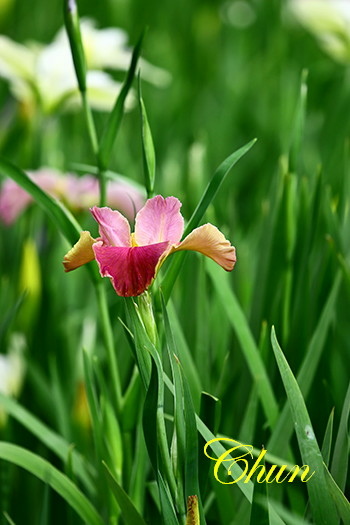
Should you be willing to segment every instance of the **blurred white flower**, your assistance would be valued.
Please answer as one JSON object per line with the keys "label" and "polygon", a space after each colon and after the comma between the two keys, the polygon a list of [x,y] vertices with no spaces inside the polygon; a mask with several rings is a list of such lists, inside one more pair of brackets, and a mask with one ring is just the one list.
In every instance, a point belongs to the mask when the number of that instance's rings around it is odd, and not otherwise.
{"label": "blurred white flower", "polygon": [[349,0],[290,0],[289,5],[289,10],[296,19],[317,38],[324,50],[334,59],[345,63],[350,62],[350,4]]}
{"label": "blurred white flower", "polygon": [[[0,76],[9,81],[13,95],[27,106],[34,107],[38,103],[45,113],[52,113],[63,105],[67,108],[73,108],[80,103],[79,91],[67,36],[64,29],[61,29],[51,44],[44,46],[34,42],[27,46],[14,42],[10,38],[0,35]],[[90,104],[94,109],[107,111],[111,109],[122,85],[101,69],[107,68],[126,71],[129,67],[133,50],[127,47],[127,34],[119,29],[111,28],[98,30],[91,20],[81,20],[81,31],[87,62],[87,88]],[[141,59],[139,63],[142,77],[158,86],[164,86],[169,82],[170,76],[168,72],[156,67]],[[131,107],[134,97],[130,95],[127,100],[127,109]]]}
{"label": "blurred white flower", "polygon": [[234,27],[238,29],[244,29],[252,25],[256,18],[256,14],[251,4],[245,1],[237,0],[231,1],[229,0],[222,4],[220,8],[220,14],[222,19],[225,23]]}
{"label": "blurred white flower", "polygon": [[[11,338],[8,353],[6,354],[0,354],[0,393],[10,397],[18,397],[23,384],[25,369],[25,363],[23,354],[26,344],[23,334],[18,333],[14,333]],[[6,423],[7,415],[4,410],[0,408],[0,427]]]}
{"label": "blurred white flower", "polygon": [[[88,69],[97,70],[108,68],[118,70],[126,71],[129,69],[132,53],[132,49],[127,46],[128,35],[125,31],[119,28],[113,28],[97,29],[93,20],[89,19],[81,19],[81,32],[84,50]],[[159,87],[165,87],[171,80],[171,76],[169,72],[151,64],[140,57],[139,62],[140,73],[143,79]],[[65,30],[61,29],[54,42],[61,47],[63,45],[68,46],[68,40]]]}

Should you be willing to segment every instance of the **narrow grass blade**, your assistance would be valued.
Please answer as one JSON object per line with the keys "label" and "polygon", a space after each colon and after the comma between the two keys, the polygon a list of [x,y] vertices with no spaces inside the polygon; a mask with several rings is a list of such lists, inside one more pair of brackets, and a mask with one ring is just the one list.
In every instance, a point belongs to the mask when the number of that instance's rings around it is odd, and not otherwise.
{"label": "narrow grass blade", "polygon": [[79,91],[86,92],[86,64],[80,29],[78,9],[75,0],[65,0],[63,3],[63,7],[64,19],[66,30],[69,40],[74,65],[77,81],[78,79]]}
{"label": "narrow grass blade", "polygon": [[315,522],[320,525],[336,525],[338,522],[333,501],[330,496],[326,480],[325,471],[320,450],[317,443],[303,397],[297,382],[291,371],[287,362],[277,341],[274,329],[272,327],[271,340],[273,349],[279,370],[284,384],[292,414],[301,454],[304,464],[309,466],[309,477],[313,472],[315,473],[307,482],[307,488],[310,500],[311,511]]}
{"label": "narrow grass blade", "polygon": [[115,498],[121,510],[122,515],[126,525],[146,525],[146,523],[136,508],[128,495],[119,484],[106,464],[103,462],[104,466],[105,466],[108,483]]}
{"label": "narrow grass blade", "polygon": [[271,501],[271,506],[276,512],[280,517],[285,525],[313,525],[308,521],[307,521],[301,517],[296,515],[294,512],[292,512],[279,503],[275,501]]}
{"label": "narrow grass blade", "polygon": [[134,337],[134,342],[135,356],[139,371],[145,390],[147,390],[151,375],[151,360],[150,356],[151,348],[151,344],[145,332],[145,330],[140,320],[136,311],[137,307],[132,298],[126,298],[125,301],[126,309],[128,320],[128,324]]}
{"label": "narrow grass blade", "polygon": [[348,466],[348,462],[350,446],[348,430],[349,415],[350,411],[350,383],[345,398],[335,445],[331,468],[331,473],[334,479],[341,490],[344,490],[346,485]]}
{"label": "narrow grass blade", "polygon": [[179,525],[179,522],[176,516],[176,513],[172,502],[171,497],[163,479],[160,472],[158,472],[158,487],[161,507],[162,513],[162,521],[164,525]]}
{"label": "narrow grass blade", "polygon": [[[251,443],[254,441],[255,430],[257,422],[259,398],[256,385],[255,384],[251,390],[244,415],[239,432],[239,436],[242,442]],[[267,321],[262,323],[259,341],[259,351],[263,359],[267,356],[268,349],[270,346]]]}
{"label": "narrow grass blade", "polygon": [[23,407],[14,400],[0,393],[0,406],[15,419],[40,440],[47,448],[53,452],[65,463],[70,453],[72,457],[73,470],[75,474],[84,485],[91,495],[95,495],[96,491],[93,479],[96,474],[94,467],[90,464],[86,462],[85,458],[78,452],[75,449],[71,450],[71,445],[59,435],[55,433]]}
{"label": "narrow grass blade", "polygon": [[158,394],[158,378],[156,365],[152,362],[151,375],[144,404],[143,415],[143,425],[145,441],[150,461],[155,473],[158,471],[158,456],[157,451],[158,445],[157,422],[157,409],[159,392]]}
{"label": "narrow grass blade", "polygon": [[105,168],[108,166],[114,142],[116,138],[124,112],[124,104],[134,78],[137,64],[141,51],[144,33],[142,33],[134,49],[129,69],[121,90],[113,108],[110,114],[102,135],[100,142],[98,155],[102,166]]}
{"label": "narrow grass blade", "polygon": [[169,321],[165,303],[163,296],[161,296],[163,313],[165,342],[172,374],[174,389],[174,424],[173,439],[171,451],[171,455],[175,477],[177,484],[177,504],[181,514],[185,515],[185,481],[184,477],[185,469],[185,460],[187,451],[186,446],[186,429],[184,415],[184,402],[183,383],[180,369],[178,362],[176,345]]}
{"label": "narrow grass blade", "polygon": [[339,515],[344,524],[350,523],[350,504],[341,490],[336,483],[326,467],[325,466],[326,478],[327,482],[330,493],[334,501]]}
{"label": "narrow grass blade", "polygon": [[[196,414],[196,421],[197,429],[204,439],[206,443],[217,438],[206,426],[200,418]],[[252,501],[253,489],[253,484],[249,479],[247,483],[241,479],[234,484],[239,488],[246,499],[250,502]],[[229,462],[224,462],[222,467],[227,470],[230,468],[232,480],[233,479],[241,478],[243,471],[236,462],[231,466]],[[220,442],[216,441],[211,444],[211,449],[217,458],[227,451]],[[283,525],[282,521],[278,516],[271,505],[269,505],[269,509],[272,525]],[[174,395],[174,387],[166,374],[164,376],[164,382],[170,392]],[[231,458],[234,460],[233,456],[227,456],[228,460]],[[213,483],[218,483],[215,479]]]}
{"label": "narrow grass blade", "polygon": [[4,340],[6,331],[10,325],[12,321],[16,318],[21,307],[27,296],[27,292],[23,292],[18,298],[13,306],[11,307],[6,306],[6,311],[5,308],[6,300],[4,294],[1,299],[2,318],[0,322],[0,347],[3,348],[5,343]]}
{"label": "narrow grass blade", "polygon": [[[202,391],[200,411],[200,417],[207,427],[211,429],[214,435],[217,434],[219,427],[221,415],[221,401],[217,398],[205,392]],[[201,452],[205,445],[205,442],[202,436],[199,436],[199,450],[200,452],[198,462],[198,472],[201,494],[204,496],[208,482],[208,478],[210,469],[210,464]]]}
{"label": "narrow grass blade", "polygon": [[61,495],[64,500],[74,509],[84,522],[90,525],[105,525],[102,519],[87,497],[78,489],[74,483],[46,460],[19,446],[4,442],[0,442],[0,458],[19,466],[31,473],[45,483],[49,484],[51,488]]}
{"label": "narrow grass blade", "polygon": [[[326,337],[333,318],[335,305],[341,281],[341,270],[337,275],[322,312],[321,316],[307,348],[306,355],[304,359],[297,375],[297,381],[304,398],[306,399],[314,379],[321,356],[325,346]],[[286,444],[289,440],[293,430],[293,426],[290,417],[289,407],[287,402],[282,411],[267,447],[268,450],[272,450],[276,454],[282,454]]]}
{"label": "narrow grass blade", "polygon": [[167,347],[174,379],[174,388],[175,410],[177,438],[179,441],[179,449],[181,461],[183,462],[185,479],[185,501],[190,496],[196,495],[198,499],[199,511],[202,525],[205,525],[205,520],[203,508],[201,501],[199,482],[198,453],[198,432],[196,424],[196,417],[189,386],[182,367],[175,354],[175,343],[168,317],[164,298],[161,296]]}
{"label": "narrow grass blade", "polygon": [[207,261],[207,271],[212,280],[216,292],[222,304],[240,343],[240,346],[253,379],[256,385],[257,389],[264,411],[266,419],[272,429],[278,417],[278,406],[263,362],[255,341],[252,335],[246,318],[239,304],[235,295],[231,289],[227,279],[227,275],[223,272],[221,268],[214,266],[211,261]]}
{"label": "narrow grass blade", "polygon": [[6,522],[10,524],[8,525],[16,525],[15,523],[8,514],[9,513],[5,512],[3,513],[5,518],[8,521]]}
{"label": "narrow grass blade", "polygon": [[307,95],[307,81],[308,71],[304,69],[302,72],[301,78],[300,91],[298,103],[295,114],[294,130],[291,147],[290,154],[290,171],[298,173],[300,169],[301,161],[301,153],[302,149],[306,115]]}
{"label": "narrow grass blade", "polygon": [[267,488],[268,484],[264,482],[260,484],[257,480],[255,475],[254,484],[253,498],[252,502],[250,518],[250,525],[270,525],[268,506],[268,501]]}
{"label": "narrow grass blade", "polygon": [[[144,405],[143,421],[143,425],[145,440],[151,463],[157,478],[158,489],[160,494],[161,504],[163,513],[167,511],[170,503],[172,508],[176,500],[176,483],[173,472],[169,452],[164,417],[164,392],[163,373],[159,356],[156,350],[152,356],[152,369],[150,382],[148,388]],[[163,492],[163,482],[167,482],[167,489]],[[164,473],[165,480],[163,481],[162,472]]]}
{"label": "narrow grass blade", "polygon": [[76,242],[82,229],[68,210],[61,204],[46,193],[30,179],[26,173],[12,164],[4,158],[0,158],[0,172],[13,180],[33,197],[33,198],[44,210],[51,218],[63,235],[72,243]]}
{"label": "narrow grass blade", "polygon": [[172,300],[170,300],[167,306],[167,312],[176,344],[177,354],[183,367],[186,372],[186,376],[190,385],[191,393],[195,406],[199,406],[199,402],[202,389],[201,381],[190,350],[184,335],[182,326],[181,325]]}
{"label": "narrow grass blade", "polygon": [[143,398],[142,391],[142,386],[141,382],[140,375],[136,366],[135,367],[127,389],[124,395],[121,413],[121,426],[123,431],[128,432],[132,431],[136,427],[139,417],[140,411],[139,400]]}
{"label": "narrow grass blade", "polygon": [[155,172],[156,163],[154,146],[150,127],[141,91],[141,82],[139,77],[138,89],[139,91],[139,101],[141,117],[141,134],[142,148],[143,164],[145,181],[145,185],[147,192],[147,197],[150,198],[154,196]]}
{"label": "narrow grass blade", "polygon": [[[216,170],[203,195],[199,203],[193,213],[184,231],[184,236],[188,235],[192,230],[198,226],[207,209],[215,197],[222,183],[231,169],[251,148],[255,143],[257,139],[254,139],[232,154],[226,159],[222,163]],[[186,255],[186,252],[181,252],[174,257],[169,265],[167,272],[161,284],[162,291],[166,302],[168,301],[173,287]]]}
{"label": "narrow grass blade", "polygon": [[131,469],[129,489],[129,494],[137,509],[143,509],[146,496],[145,486],[147,482],[149,470],[149,461],[144,439],[143,429],[141,424],[136,427],[136,440],[133,465]]}
{"label": "narrow grass blade", "polygon": [[251,391],[246,408],[243,420],[239,431],[239,435],[242,440],[247,443],[251,443],[253,441],[257,418],[258,412],[258,403],[259,399],[256,386],[255,384]]}
{"label": "narrow grass blade", "polygon": [[[89,409],[91,416],[93,438],[97,457],[101,458],[105,457],[104,440],[104,426],[102,418],[101,408],[97,394],[95,376],[91,357],[84,349],[83,354],[84,375],[85,379],[86,391]],[[100,495],[104,493],[106,482],[103,476],[97,487]],[[102,472],[102,467],[101,463],[98,463],[98,470],[101,478]]]}
{"label": "narrow grass blade", "polygon": [[124,461],[124,452],[121,431],[118,420],[115,413],[114,407],[106,394],[101,399],[101,408],[103,412],[103,426],[105,434],[105,448],[108,449],[110,461],[113,466],[112,473],[118,481],[122,480],[123,467]]}
{"label": "narrow grass blade", "polygon": [[333,430],[334,416],[334,409],[332,409],[332,410],[329,417],[321,450],[322,456],[324,461],[328,468],[330,458],[332,443]]}
{"label": "narrow grass blade", "polygon": [[200,521],[202,525],[206,523],[201,499],[198,475],[199,475],[198,466],[198,434],[195,413],[188,383],[184,375],[180,364],[179,363],[182,374],[184,393],[184,411],[186,435],[186,446],[185,469],[185,492],[186,500],[189,496],[196,495],[198,498]]}

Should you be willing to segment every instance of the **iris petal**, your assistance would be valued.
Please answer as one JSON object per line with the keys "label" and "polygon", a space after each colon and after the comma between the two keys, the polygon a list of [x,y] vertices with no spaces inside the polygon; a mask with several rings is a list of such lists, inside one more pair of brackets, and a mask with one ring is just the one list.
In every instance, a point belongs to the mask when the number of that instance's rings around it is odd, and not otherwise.
{"label": "iris petal", "polygon": [[65,271],[68,272],[73,270],[93,260],[95,257],[92,247],[96,240],[92,238],[89,231],[83,231],[80,235],[78,242],[74,245],[64,257],[63,263]]}
{"label": "iris petal", "polygon": [[139,295],[145,291],[151,284],[156,274],[159,265],[167,255],[168,251],[169,243],[165,242],[154,244],[147,246],[126,247],[104,246],[102,242],[96,242],[93,247],[94,254],[99,266],[100,274],[104,277],[110,277],[113,285],[118,295],[126,297]]}
{"label": "iris petal", "polygon": [[99,232],[103,241],[106,245],[127,247],[131,245],[130,240],[130,227],[126,218],[120,213],[118,211],[112,210],[108,207],[104,207],[100,208],[95,206],[90,210],[94,218],[99,223]]}
{"label": "iris petal", "polygon": [[177,246],[173,246],[170,253],[183,250],[191,250],[199,252],[211,258],[223,268],[228,271],[232,270],[236,261],[236,254],[235,249],[219,230],[213,225],[209,223],[195,229]]}
{"label": "iris petal", "polygon": [[170,197],[164,198],[160,195],[148,200],[143,208],[137,214],[135,222],[135,240],[139,246],[143,246],[167,241],[172,244],[178,243],[182,237],[184,226],[184,220],[180,212],[181,203],[176,197]]}

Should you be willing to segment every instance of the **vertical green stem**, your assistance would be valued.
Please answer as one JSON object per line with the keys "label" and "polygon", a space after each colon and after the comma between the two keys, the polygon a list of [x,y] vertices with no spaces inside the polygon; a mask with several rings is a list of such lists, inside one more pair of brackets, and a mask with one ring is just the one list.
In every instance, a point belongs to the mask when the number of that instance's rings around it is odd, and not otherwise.
{"label": "vertical green stem", "polygon": [[92,112],[87,99],[86,91],[81,91],[82,103],[88,132],[93,152],[95,156],[98,169],[99,184],[100,190],[100,205],[101,207],[106,205],[107,189],[106,173],[104,168],[102,167],[100,159],[98,142],[95,124],[93,118]]}
{"label": "vertical green stem", "polygon": [[117,415],[120,411],[122,398],[122,394],[118,364],[115,353],[113,334],[110,319],[105,290],[104,283],[102,280],[95,286],[102,325],[103,336],[109,362],[115,397]]}
{"label": "vertical green stem", "polygon": [[[100,314],[105,345],[108,357],[115,394],[116,409],[118,414],[121,406],[122,395],[118,365],[115,354],[112,329],[108,309],[104,284],[102,281],[95,284],[97,298]],[[106,201],[106,183],[105,170],[102,169],[99,158],[99,148],[95,124],[93,118],[92,112],[87,100],[86,91],[81,91],[83,106],[87,128],[93,152],[96,157],[98,168],[100,187],[100,206],[104,205]]]}

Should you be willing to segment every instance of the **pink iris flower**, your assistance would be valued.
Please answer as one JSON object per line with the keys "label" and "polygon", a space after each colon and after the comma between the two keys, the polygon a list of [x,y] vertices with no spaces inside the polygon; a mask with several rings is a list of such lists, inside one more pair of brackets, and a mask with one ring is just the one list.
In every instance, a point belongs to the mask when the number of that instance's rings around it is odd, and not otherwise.
{"label": "pink iris flower", "polygon": [[[99,196],[99,183],[97,178],[90,175],[86,175],[79,177],[73,174],[63,174],[51,168],[43,168],[35,172],[28,172],[28,176],[41,188],[52,196],[64,201],[67,206],[75,211],[79,211],[87,208],[98,202]],[[6,179],[2,185],[0,191],[0,220],[9,225],[13,223],[27,208],[33,201],[32,197],[14,181],[10,179]],[[136,212],[141,208],[145,201],[144,196],[138,188],[122,180],[113,180],[108,183],[107,190],[107,203],[112,207],[117,208],[129,218],[134,218]]]}
{"label": "pink iris flower", "polygon": [[129,223],[122,214],[107,207],[100,208],[96,207],[91,208],[91,213],[99,225],[99,238],[95,239],[86,231],[81,233],[80,239],[66,255],[63,262],[66,271],[70,271],[96,258],[101,277],[109,277],[117,294],[124,297],[140,295],[151,285],[162,263],[172,253],[183,250],[193,250],[201,253],[211,258],[226,270],[231,271],[235,265],[236,259],[235,249],[219,230],[211,224],[206,224],[195,229],[181,242],[184,229],[184,219],[180,212],[181,202],[175,197],[164,198],[160,195],[148,200],[142,209],[137,213],[135,221],[135,232],[131,234]]}

